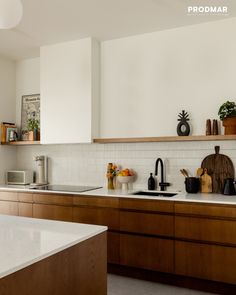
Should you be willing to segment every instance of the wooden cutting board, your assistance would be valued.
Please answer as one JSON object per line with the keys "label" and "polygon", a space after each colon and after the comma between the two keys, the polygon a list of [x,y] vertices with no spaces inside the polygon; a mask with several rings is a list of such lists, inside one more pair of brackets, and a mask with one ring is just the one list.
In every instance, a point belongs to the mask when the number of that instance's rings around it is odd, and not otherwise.
{"label": "wooden cutting board", "polygon": [[212,154],[206,157],[202,162],[201,167],[207,169],[208,173],[212,178],[212,189],[213,193],[221,193],[223,192],[224,180],[227,178],[233,178],[235,177],[235,173],[234,166],[230,158],[228,156],[218,153],[220,152],[220,148],[219,146],[215,146],[215,154]]}

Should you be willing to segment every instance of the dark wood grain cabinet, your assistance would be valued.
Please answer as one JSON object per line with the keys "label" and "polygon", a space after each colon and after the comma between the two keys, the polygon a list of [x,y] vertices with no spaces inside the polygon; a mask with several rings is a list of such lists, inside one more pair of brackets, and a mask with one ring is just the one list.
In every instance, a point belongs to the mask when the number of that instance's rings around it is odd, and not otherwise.
{"label": "dark wood grain cabinet", "polygon": [[236,284],[236,207],[232,205],[228,206],[224,205],[189,203],[176,203],[175,204],[175,270],[176,274],[222,282]]}
{"label": "dark wood grain cabinet", "polygon": [[148,200],[132,199],[125,198],[120,200],[120,265],[128,266],[156,271],[167,272],[174,272],[174,208],[172,202],[168,202]]}
{"label": "dark wood grain cabinet", "polygon": [[125,266],[183,276],[232,284],[236,285],[236,206],[204,203],[166,201],[129,198],[124,198],[82,195],[73,195],[13,192],[0,192],[0,214],[17,215],[21,216],[102,225],[108,226],[107,244],[108,262],[114,265]]}

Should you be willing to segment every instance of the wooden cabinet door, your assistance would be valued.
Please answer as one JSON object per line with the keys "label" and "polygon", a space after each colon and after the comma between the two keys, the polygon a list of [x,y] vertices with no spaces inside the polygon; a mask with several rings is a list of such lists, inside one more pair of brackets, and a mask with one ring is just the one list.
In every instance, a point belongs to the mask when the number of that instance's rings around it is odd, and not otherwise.
{"label": "wooden cabinet door", "polygon": [[173,272],[174,268],[174,242],[170,240],[161,239],[157,238],[141,236],[136,235],[120,234],[120,264],[122,265],[140,268],[159,271],[164,272]]}
{"label": "wooden cabinet door", "polygon": [[72,221],[72,207],[60,206],[54,205],[34,204],[33,205],[33,217],[36,218],[48,219],[66,221]]}
{"label": "wooden cabinet door", "polygon": [[107,239],[107,257],[108,263],[119,264],[120,260],[120,235],[121,234],[109,231],[108,230]]}
{"label": "wooden cabinet door", "polygon": [[73,210],[73,221],[78,222],[85,223],[108,226],[109,229],[119,229],[119,211],[115,209],[103,208],[99,208],[79,207],[74,207]]}
{"label": "wooden cabinet door", "polygon": [[18,201],[18,197],[17,192],[11,192],[1,191],[0,194],[0,200],[9,201]]}
{"label": "wooden cabinet door", "polygon": [[0,201],[0,214],[11,215],[16,215],[17,217],[18,213],[18,202],[4,201]]}
{"label": "wooden cabinet door", "polygon": [[205,244],[176,241],[175,244],[175,273],[181,275],[188,276],[205,279],[219,281],[229,283],[236,284],[236,248],[232,247],[226,247],[214,245],[209,245]]}
{"label": "wooden cabinet door", "polygon": [[19,216],[28,217],[33,217],[33,204],[31,203],[19,203]]}
{"label": "wooden cabinet door", "polygon": [[174,217],[170,215],[154,214],[150,212],[146,213],[126,211],[121,211],[120,214],[120,230],[123,231],[138,233],[155,235],[172,236],[174,235]]}

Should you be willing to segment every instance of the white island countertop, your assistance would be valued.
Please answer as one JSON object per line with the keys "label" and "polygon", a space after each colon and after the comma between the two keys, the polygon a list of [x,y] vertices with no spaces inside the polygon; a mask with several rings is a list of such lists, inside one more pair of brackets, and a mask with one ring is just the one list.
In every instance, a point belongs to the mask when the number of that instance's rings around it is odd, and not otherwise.
{"label": "white island countertop", "polygon": [[41,260],[66,249],[107,230],[107,227],[75,223],[28,218],[12,216],[0,215],[0,278],[4,277]]}
{"label": "white island countertop", "polygon": [[[92,190],[85,192],[79,192],[81,193],[66,191],[51,191],[36,189],[38,190],[31,189],[27,186],[15,185],[6,185],[2,184],[0,187],[0,191],[6,191],[25,192],[29,193],[60,194],[67,195],[65,194],[76,196],[76,195],[106,197],[130,198],[139,199],[162,200],[169,201],[192,202],[208,203],[217,204],[236,205],[236,195],[232,195],[230,196],[221,194],[211,193],[201,193],[191,194],[184,192],[176,192],[176,195],[172,197],[151,196],[143,195],[134,195],[134,193],[139,191],[143,189],[135,189],[126,191],[120,190],[109,190],[105,188],[101,188]],[[172,193],[171,188],[167,192]]]}

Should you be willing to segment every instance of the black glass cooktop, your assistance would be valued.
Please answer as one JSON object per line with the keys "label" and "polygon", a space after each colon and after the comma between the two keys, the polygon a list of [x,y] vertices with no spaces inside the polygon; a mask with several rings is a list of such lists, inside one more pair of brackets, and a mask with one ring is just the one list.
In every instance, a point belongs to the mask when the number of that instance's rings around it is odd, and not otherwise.
{"label": "black glass cooktop", "polygon": [[101,188],[102,187],[88,186],[82,186],[64,185],[47,185],[43,186],[39,186],[31,187],[31,189],[39,190],[52,191],[57,191],[74,192],[84,192]]}

